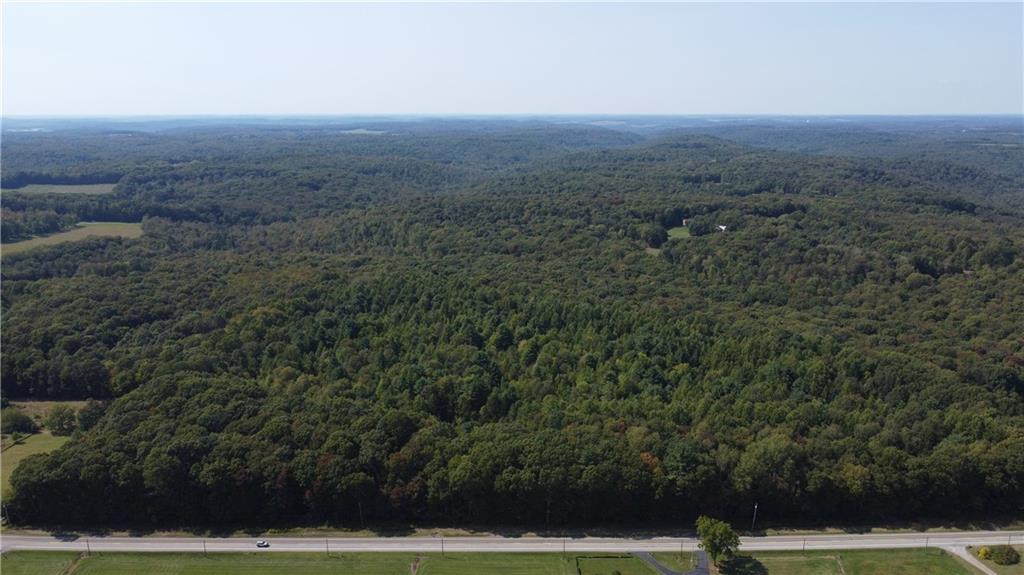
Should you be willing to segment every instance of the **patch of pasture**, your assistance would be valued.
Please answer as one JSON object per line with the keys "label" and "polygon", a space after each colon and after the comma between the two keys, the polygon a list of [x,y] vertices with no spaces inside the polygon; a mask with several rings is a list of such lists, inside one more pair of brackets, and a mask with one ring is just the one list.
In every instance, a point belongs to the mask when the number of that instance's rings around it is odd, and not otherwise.
{"label": "patch of pasture", "polygon": [[15,192],[29,194],[74,194],[95,195],[108,194],[113,192],[116,184],[32,184],[19,188],[4,188],[2,192]]}
{"label": "patch of pasture", "polygon": [[14,254],[40,247],[55,245],[68,242],[80,241],[92,237],[111,237],[136,238],[142,236],[142,228],[140,223],[111,222],[80,222],[76,228],[66,231],[1,245],[2,254]]}

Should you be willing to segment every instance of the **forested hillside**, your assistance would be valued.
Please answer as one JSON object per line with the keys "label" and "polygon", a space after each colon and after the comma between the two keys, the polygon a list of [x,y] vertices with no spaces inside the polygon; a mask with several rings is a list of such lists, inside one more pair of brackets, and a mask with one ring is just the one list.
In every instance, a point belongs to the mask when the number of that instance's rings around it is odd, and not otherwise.
{"label": "forested hillside", "polygon": [[[964,148],[959,124],[908,130],[760,127],[633,131],[545,121],[300,122],[209,125],[76,125],[39,132],[5,132],[3,146],[3,242],[54,231],[79,220],[143,222],[140,239],[92,239],[2,256],[2,387],[4,398],[102,399],[106,412],[55,453],[28,458],[14,473],[10,516],[21,523],[94,525],[371,524],[389,521],[552,525],[688,523],[699,513],[745,518],[756,500],[766,521],[842,522],[1013,515],[1024,511],[1024,166],[1020,121],[979,121],[977,138],[998,145]],[[28,194],[17,188],[42,183],[116,183],[110,195]]]}

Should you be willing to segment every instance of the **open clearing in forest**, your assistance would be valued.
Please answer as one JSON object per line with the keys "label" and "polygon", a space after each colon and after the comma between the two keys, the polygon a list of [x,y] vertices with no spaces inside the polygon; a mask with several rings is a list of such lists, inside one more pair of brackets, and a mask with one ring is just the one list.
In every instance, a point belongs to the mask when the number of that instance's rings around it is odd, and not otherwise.
{"label": "open clearing in forest", "polygon": [[142,235],[141,223],[111,222],[80,222],[77,227],[67,231],[45,236],[35,237],[30,239],[2,245],[2,254],[13,254],[23,252],[34,248],[84,240],[90,237],[113,237],[136,238]]}
{"label": "open clearing in forest", "polygon": [[75,400],[68,401],[60,400],[24,400],[20,401],[11,401],[10,405],[33,418],[38,423],[41,425],[43,420],[53,408],[61,405],[70,407],[77,412],[87,404],[87,401]]}
{"label": "open clearing in forest", "polygon": [[689,238],[691,235],[688,227],[684,226],[679,226],[667,230],[668,238],[673,239]]}
{"label": "open clearing in forest", "polygon": [[2,443],[4,449],[0,455],[0,494],[5,500],[12,473],[22,460],[31,455],[50,452],[58,448],[68,441],[70,437],[60,437],[51,435],[47,430],[25,437],[20,444],[13,444],[8,436],[4,436]]}
{"label": "open clearing in forest", "polygon": [[64,194],[74,194],[97,195],[112,193],[116,184],[108,183],[104,184],[32,184],[19,188],[4,188],[2,192],[14,192],[30,194],[47,194],[51,193]]}

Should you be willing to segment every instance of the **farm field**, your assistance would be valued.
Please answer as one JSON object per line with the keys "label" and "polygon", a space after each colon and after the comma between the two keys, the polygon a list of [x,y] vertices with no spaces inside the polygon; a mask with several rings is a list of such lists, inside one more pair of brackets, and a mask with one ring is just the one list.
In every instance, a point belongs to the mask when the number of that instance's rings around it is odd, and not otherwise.
{"label": "farm field", "polygon": [[809,553],[799,552],[766,552],[741,555],[731,566],[718,570],[719,575],[956,575],[973,575],[977,572],[940,549],[888,549],[884,550],[859,550],[825,551]]}
{"label": "farm field", "polygon": [[114,222],[81,222],[78,227],[67,231],[45,236],[37,237],[3,245],[2,250],[4,254],[15,254],[39,247],[83,240],[90,237],[113,237],[136,238],[142,235],[142,229],[140,223]]}
{"label": "farm field", "polygon": [[0,493],[6,500],[6,493],[9,487],[10,478],[14,470],[22,460],[31,455],[50,452],[58,448],[68,441],[70,437],[60,437],[51,435],[49,431],[41,431],[25,438],[22,443],[8,446],[10,439],[5,436],[3,442],[4,449],[0,455]]}
{"label": "farm field", "polygon": [[80,185],[70,184],[31,184],[21,188],[3,189],[2,192],[14,192],[30,194],[49,194],[53,193],[62,194],[80,194],[93,195],[108,194],[113,192],[115,184],[84,184]]}

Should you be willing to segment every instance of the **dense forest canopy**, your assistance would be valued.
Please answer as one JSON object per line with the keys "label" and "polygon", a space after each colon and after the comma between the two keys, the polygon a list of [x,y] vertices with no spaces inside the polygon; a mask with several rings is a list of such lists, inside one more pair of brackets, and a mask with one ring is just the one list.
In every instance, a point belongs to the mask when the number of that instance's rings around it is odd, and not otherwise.
{"label": "dense forest canopy", "polygon": [[[138,239],[98,238],[3,255],[2,390],[5,398],[102,399],[107,407],[57,452],[28,459],[13,475],[12,518],[23,523],[196,525],[333,523],[348,526],[392,520],[554,525],[649,521],[688,524],[699,514],[744,517],[755,500],[767,521],[861,521],[1018,514],[1024,509],[1024,135],[1019,118],[729,121],[568,119],[203,121],[37,123],[24,119],[5,126],[2,170],[3,242],[66,228],[81,220],[142,222],[144,235]],[[110,195],[20,193],[28,184],[116,183]],[[668,230],[685,226],[690,235],[670,237]]]}

